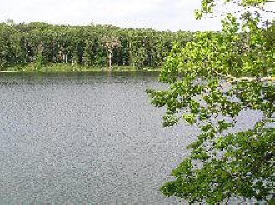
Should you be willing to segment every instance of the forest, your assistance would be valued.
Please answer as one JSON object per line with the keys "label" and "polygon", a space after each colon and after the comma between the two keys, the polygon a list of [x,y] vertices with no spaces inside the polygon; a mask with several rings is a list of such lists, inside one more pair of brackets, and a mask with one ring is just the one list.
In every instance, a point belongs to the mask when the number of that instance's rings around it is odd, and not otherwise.
{"label": "forest", "polygon": [[[93,67],[131,66],[140,69],[145,67],[158,68],[162,66],[172,49],[174,42],[180,47],[184,47],[187,42],[195,41],[194,35],[198,33],[206,33],[204,32],[196,32],[180,31],[176,32],[166,31],[158,31],[151,29],[143,29],[121,28],[110,25],[71,26],[67,25],[53,25],[39,22],[27,23],[29,24],[22,23],[16,24],[13,21],[0,24],[0,70],[4,71],[14,67],[20,70],[20,66],[25,66],[31,63],[35,63],[35,70],[42,70],[43,65],[55,63],[65,63],[69,65],[77,65]],[[273,26],[263,32],[268,37],[269,48],[274,40],[274,23]],[[221,32],[206,32],[219,36]],[[245,39],[245,34],[240,33],[243,39]]]}
{"label": "forest", "polygon": [[24,24],[25,23],[16,24],[12,22],[0,23],[0,69],[5,70],[9,67],[17,65],[25,65],[31,63],[38,63],[39,70],[39,64],[60,63],[76,64],[85,66],[104,67],[108,66],[110,59],[113,66],[130,66],[139,69],[145,67],[160,67],[171,50],[174,40],[183,46],[192,39],[193,34],[190,32],[184,32],[156,31],[152,29],[131,29],[121,28],[109,25],[72,26],[64,25],[53,25],[39,22]]}

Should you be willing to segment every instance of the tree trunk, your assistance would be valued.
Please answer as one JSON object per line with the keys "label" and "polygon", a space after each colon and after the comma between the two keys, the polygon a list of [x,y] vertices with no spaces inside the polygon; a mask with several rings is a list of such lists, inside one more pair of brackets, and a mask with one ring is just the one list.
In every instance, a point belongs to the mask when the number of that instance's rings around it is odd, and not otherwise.
{"label": "tree trunk", "polygon": [[110,49],[109,51],[108,58],[109,70],[112,70],[112,50]]}

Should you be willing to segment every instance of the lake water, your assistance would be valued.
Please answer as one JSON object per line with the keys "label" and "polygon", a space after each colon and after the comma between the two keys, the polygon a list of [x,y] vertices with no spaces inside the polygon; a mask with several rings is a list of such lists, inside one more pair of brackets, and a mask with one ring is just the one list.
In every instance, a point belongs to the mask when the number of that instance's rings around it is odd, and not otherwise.
{"label": "lake water", "polygon": [[[199,132],[195,128],[182,124],[169,128],[162,128],[162,116],[165,110],[153,107],[145,91],[148,87],[162,89],[166,87],[157,82],[158,73],[139,72],[135,73],[100,73],[44,74],[28,74],[12,73],[0,74],[0,204],[138,204],[187,204],[172,198],[166,199],[159,190],[161,185],[168,180],[172,169],[176,167],[188,153],[186,147]],[[244,130],[253,126],[261,117],[261,113],[254,111],[248,110],[240,113],[235,130]]]}
{"label": "lake water", "polygon": [[161,116],[165,113],[163,109],[155,108],[150,104],[150,100],[145,92],[146,88],[159,88],[164,87],[157,82],[158,73],[118,73],[114,74],[102,73],[70,74],[0,74],[0,204],[179,204],[174,198],[165,199],[158,189],[167,178],[171,171],[182,159],[187,153],[185,148],[197,131],[191,127],[181,125],[170,128],[162,128]]}

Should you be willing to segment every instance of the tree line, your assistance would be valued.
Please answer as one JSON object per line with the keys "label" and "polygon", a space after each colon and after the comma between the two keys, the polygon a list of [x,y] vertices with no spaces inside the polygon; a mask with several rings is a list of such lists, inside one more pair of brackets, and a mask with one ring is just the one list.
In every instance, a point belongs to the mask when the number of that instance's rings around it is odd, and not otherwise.
{"label": "tree line", "polygon": [[156,31],[152,29],[141,29],[121,28],[109,25],[70,26],[66,25],[53,25],[39,22],[27,23],[29,24],[22,23],[16,24],[12,22],[0,23],[0,69],[4,71],[6,67],[22,64],[26,64],[36,62],[40,64],[55,63],[64,63],[77,64],[89,66],[105,67],[110,64],[118,66],[131,66],[139,68],[148,67],[160,67],[170,52],[175,41],[179,43],[183,46],[188,42],[192,40],[193,33],[180,31],[179,32],[161,31]]}

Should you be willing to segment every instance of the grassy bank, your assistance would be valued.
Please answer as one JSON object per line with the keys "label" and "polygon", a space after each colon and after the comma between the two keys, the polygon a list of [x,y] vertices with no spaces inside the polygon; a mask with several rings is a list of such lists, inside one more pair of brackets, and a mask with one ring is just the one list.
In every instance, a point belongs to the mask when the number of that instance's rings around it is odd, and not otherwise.
{"label": "grassy bank", "polygon": [[[94,67],[78,65],[74,65],[62,63],[55,63],[57,64],[53,64],[43,65],[41,69],[37,69],[36,65],[34,64],[20,65],[12,66],[2,69],[0,72],[91,72],[96,71],[94,72],[103,71],[109,71],[111,70],[107,67]],[[161,69],[160,67],[156,68],[149,67],[141,68],[134,67],[130,66],[114,66],[111,71],[114,72],[119,72],[128,71],[126,72],[133,71],[131,72],[140,71],[160,71]]]}

